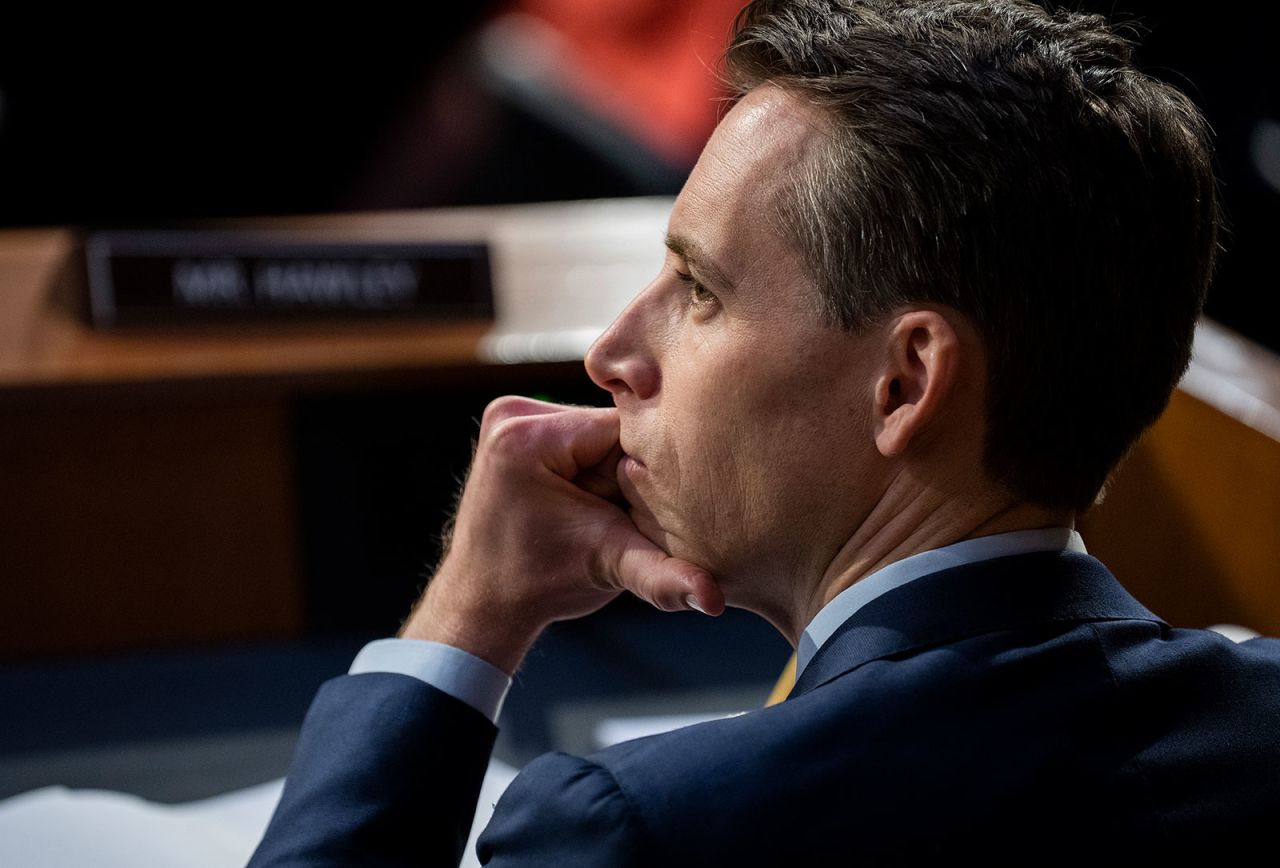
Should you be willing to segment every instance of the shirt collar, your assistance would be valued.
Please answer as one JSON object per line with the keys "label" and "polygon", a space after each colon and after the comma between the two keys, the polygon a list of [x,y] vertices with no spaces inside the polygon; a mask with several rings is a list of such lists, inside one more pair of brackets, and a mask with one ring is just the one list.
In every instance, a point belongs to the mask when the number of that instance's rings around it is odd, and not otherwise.
{"label": "shirt collar", "polygon": [[888,565],[862,578],[836,596],[820,610],[802,634],[797,650],[797,677],[802,672],[816,653],[846,620],[872,600],[919,577],[957,566],[995,558],[1046,551],[1070,551],[1087,554],[1081,535],[1071,528],[1059,527],[1015,531],[968,539],[943,547],[918,553]]}

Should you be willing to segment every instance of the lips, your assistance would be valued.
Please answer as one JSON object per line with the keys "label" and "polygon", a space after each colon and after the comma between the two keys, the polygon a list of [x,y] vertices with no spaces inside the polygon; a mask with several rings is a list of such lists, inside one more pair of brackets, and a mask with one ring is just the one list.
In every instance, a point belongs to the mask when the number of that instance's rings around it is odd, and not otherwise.
{"label": "lips", "polygon": [[617,482],[626,500],[635,504],[638,498],[637,486],[646,481],[647,473],[647,467],[641,460],[631,455],[625,453],[619,461],[616,470]]}
{"label": "lips", "polygon": [[620,439],[619,444],[622,454],[621,462],[633,462],[641,467],[645,467],[645,462],[635,453],[629,448],[629,444],[624,439]]}
{"label": "lips", "polygon": [[625,453],[618,465],[618,474],[620,478],[633,479],[647,469],[646,465],[640,459]]}
{"label": "lips", "polygon": [[616,468],[617,481],[623,497],[627,504],[628,515],[639,531],[648,539],[661,547],[667,538],[645,497],[645,492],[651,497],[661,497],[655,489],[660,487],[660,481],[652,478],[650,470],[643,460],[631,454],[623,446],[623,455]]}

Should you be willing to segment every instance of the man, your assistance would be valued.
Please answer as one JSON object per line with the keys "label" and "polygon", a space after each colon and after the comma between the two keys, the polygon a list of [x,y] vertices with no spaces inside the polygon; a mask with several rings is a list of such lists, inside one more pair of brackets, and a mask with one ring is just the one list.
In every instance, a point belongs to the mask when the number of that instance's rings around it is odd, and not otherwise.
{"label": "man", "polygon": [[798,864],[834,856],[876,864],[964,856],[1037,862],[1217,854],[1263,841],[1264,819],[1280,815],[1280,641],[1233,643],[1211,633],[1172,629],[1129,597],[1071,529],[1133,440],[1159,415],[1184,368],[1215,252],[1218,215],[1205,126],[1186,97],[1132,69],[1128,45],[1096,18],[1046,11],[1022,1],[761,0],[745,11],[726,60],[742,95],[712,137],[671,213],[665,267],[589,351],[587,371],[614,398],[616,409],[568,408],[508,397],[487,409],[447,555],[398,639],[366,647],[347,676],[324,686],[308,718],[285,794],[254,864],[450,864],[459,857],[509,677],[547,623],[593,612],[625,589],[665,610],[743,607],[763,615],[797,646],[799,674],[792,696],[776,707],[610,748],[588,759],[553,754],[533,762],[508,789],[478,847],[493,865]]}

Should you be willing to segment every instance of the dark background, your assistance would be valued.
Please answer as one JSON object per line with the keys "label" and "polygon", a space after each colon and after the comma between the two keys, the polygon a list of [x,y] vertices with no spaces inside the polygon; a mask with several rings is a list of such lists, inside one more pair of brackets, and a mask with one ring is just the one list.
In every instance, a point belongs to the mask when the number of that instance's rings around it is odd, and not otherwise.
{"label": "dark background", "polygon": [[[434,4],[390,18],[376,15],[280,20],[208,9],[190,21],[46,21],[4,28],[0,51],[0,226],[47,224],[163,225],[186,218],[457,205],[677,192],[689,165],[663,158],[606,123],[603,134],[589,107],[569,106],[589,132],[566,130],[564,118],[484,84],[474,70],[475,36],[495,15],[519,4],[481,0],[464,4]],[[1280,231],[1280,191],[1263,180],[1258,160],[1270,161],[1272,179],[1280,177],[1280,67],[1274,47],[1274,14],[1240,3],[1088,2],[1071,4],[1128,22],[1139,39],[1141,66],[1187,91],[1204,110],[1217,136],[1218,164],[1230,227],[1219,276],[1208,304],[1213,318],[1278,350],[1280,327],[1267,309],[1275,286],[1276,244]],[[656,19],[677,20],[661,4],[643,3]],[[473,130],[465,147],[445,147],[461,130]],[[1269,157],[1254,153],[1266,146],[1268,123],[1272,132]]]}
{"label": "dark background", "polygon": [[[581,105],[556,107],[491,88],[475,70],[475,33],[510,4],[490,2],[425,5],[389,18],[374,13],[271,21],[255,11],[195,7],[181,19],[66,16],[8,23],[0,35],[0,225],[163,226],[200,218],[676,193],[691,164],[660,155]],[[116,787],[163,799],[185,799],[280,775],[291,743],[261,736],[255,753],[237,745],[192,753],[194,740],[234,733],[271,733],[296,726],[318,682],[343,670],[362,641],[394,631],[438,554],[436,539],[467,461],[476,418],[499,387],[316,394],[296,399],[291,409],[307,599],[308,640],[291,644],[160,650],[8,664],[0,669],[0,707],[25,711],[0,717],[0,796],[44,783]],[[1260,157],[1268,123],[1280,138],[1275,27],[1237,4],[1090,3],[1079,5],[1136,22],[1142,67],[1186,90],[1204,110],[1217,135],[1218,165],[1231,230],[1207,312],[1223,323],[1280,351],[1280,326],[1270,315],[1280,233],[1280,192],[1264,180],[1260,159],[1280,177],[1280,143]],[[554,628],[530,657],[504,715],[505,758],[518,762],[557,744],[549,728],[552,710],[568,700],[768,685],[788,649],[766,625],[740,612],[711,625],[691,616],[665,617],[625,599],[592,618]],[[176,745],[155,768],[123,771],[99,751],[157,739]],[[560,375],[548,384],[546,398],[587,403],[607,398],[582,378],[572,387]]]}

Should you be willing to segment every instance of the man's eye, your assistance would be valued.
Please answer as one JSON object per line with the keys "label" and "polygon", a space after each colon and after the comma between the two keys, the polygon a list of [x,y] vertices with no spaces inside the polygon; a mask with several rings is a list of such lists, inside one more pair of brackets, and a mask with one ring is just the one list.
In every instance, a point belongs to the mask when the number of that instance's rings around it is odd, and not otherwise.
{"label": "man's eye", "polygon": [[703,305],[711,304],[717,301],[716,296],[699,282],[691,274],[677,271],[676,274],[679,280],[688,287],[690,301],[696,304]]}

